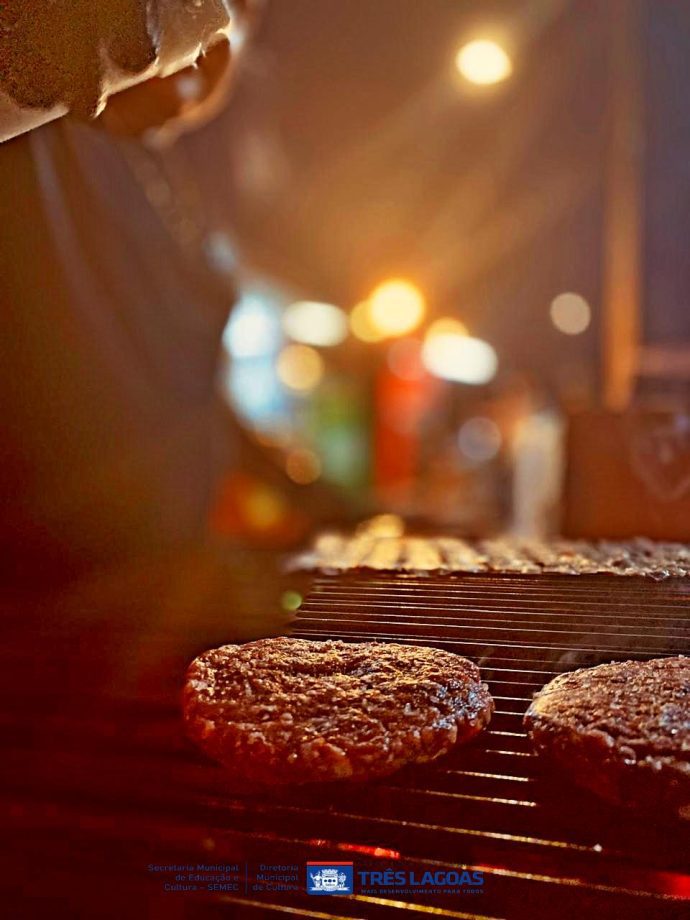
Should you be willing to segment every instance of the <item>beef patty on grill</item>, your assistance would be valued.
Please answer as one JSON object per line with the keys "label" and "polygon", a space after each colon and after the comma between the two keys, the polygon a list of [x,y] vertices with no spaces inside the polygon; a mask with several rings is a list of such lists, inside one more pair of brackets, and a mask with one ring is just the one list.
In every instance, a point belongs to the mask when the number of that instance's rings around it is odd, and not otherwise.
{"label": "beef patty on grill", "polygon": [[439,649],[387,643],[354,643],[275,638],[240,645],[229,645],[204,653],[189,666],[183,697],[184,717],[189,737],[211,756],[225,765],[233,779],[251,785],[302,783],[348,778],[358,780],[388,775],[406,764],[430,761],[477,734],[490,720],[494,703],[476,665],[462,657]]}
{"label": "beef patty on grill", "polygon": [[559,675],[537,694],[525,715],[525,725],[536,750],[580,785],[617,804],[664,811],[690,820],[690,658],[680,656],[646,661],[628,661],[602,665]]}

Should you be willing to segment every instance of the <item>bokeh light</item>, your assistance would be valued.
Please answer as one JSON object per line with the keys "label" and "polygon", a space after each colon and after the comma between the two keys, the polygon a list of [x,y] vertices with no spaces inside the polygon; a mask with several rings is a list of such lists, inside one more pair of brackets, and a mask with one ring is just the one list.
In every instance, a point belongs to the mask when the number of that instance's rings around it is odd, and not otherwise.
{"label": "bokeh light", "polygon": [[235,358],[252,358],[270,354],[276,350],[281,339],[282,335],[278,308],[265,298],[257,295],[249,295],[241,298],[233,312],[224,333],[224,342],[231,356]]}
{"label": "bokeh light", "polygon": [[220,230],[216,230],[209,233],[205,240],[204,247],[205,256],[215,271],[230,277],[237,272],[237,255],[231,239],[228,234]]}
{"label": "bokeh light", "polygon": [[391,344],[388,350],[387,361],[390,370],[400,379],[412,382],[419,380],[426,374],[421,358],[422,343],[416,339],[405,338]]}
{"label": "bokeh light", "polygon": [[363,522],[357,529],[358,533],[380,538],[397,538],[403,535],[405,528],[405,524],[403,518],[396,514],[392,513],[381,513]]}
{"label": "bokeh light", "polygon": [[305,448],[297,448],[288,452],[285,462],[285,470],[290,479],[296,483],[306,485],[314,482],[319,478],[322,468],[321,462],[317,454],[310,450]]}
{"label": "bokeh light", "polygon": [[458,434],[458,445],[461,452],[466,459],[475,464],[484,463],[494,458],[501,448],[502,438],[500,430],[494,421],[486,417],[474,417],[467,420],[461,427]]}
{"label": "bokeh light", "polygon": [[280,380],[289,389],[300,392],[308,392],[314,389],[320,382],[324,373],[324,363],[322,357],[313,347],[300,344],[293,344],[285,347],[279,354],[277,362],[277,373]]}
{"label": "bokeh light", "polygon": [[577,335],[583,333],[589,327],[591,320],[591,309],[587,301],[580,295],[570,292],[559,294],[552,302],[550,308],[550,316],[555,327],[561,332],[568,335]]}
{"label": "bokeh light", "polygon": [[454,335],[463,337],[469,334],[466,326],[459,320],[453,317],[443,317],[434,321],[427,330],[426,339],[441,335]]}
{"label": "bokeh light", "polygon": [[464,333],[464,326],[457,321],[441,320],[431,326],[426,335],[423,347],[422,358],[426,369],[432,374],[443,379],[473,385],[487,384],[496,374],[498,363],[496,352],[490,344],[480,339],[468,336]]}
{"label": "bokeh light", "polygon": [[495,41],[484,39],[477,39],[466,44],[458,51],[455,61],[457,69],[463,77],[472,83],[479,85],[489,85],[498,83],[508,78],[512,72],[512,62],[505,49]]}
{"label": "bokeh light", "polygon": [[244,515],[249,526],[253,529],[259,531],[269,530],[279,525],[285,519],[288,509],[282,496],[270,487],[260,483],[255,483],[243,493],[242,500]]}
{"label": "bokeh light", "polygon": [[301,607],[303,600],[302,594],[295,590],[289,589],[284,591],[281,597],[281,606],[283,610],[290,612],[295,612]]}
{"label": "bokeh light", "polygon": [[295,341],[309,345],[325,347],[338,345],[346,338],[348,330],[347,317],[340,308],[331,304],[311,301],[298,301],[287,307],[283,316],[283,329],[286,335]]}
{"label": "bokeh light", "polygon": [[425,301],[421,292],[413,283],[400,278],[386,280],[373,291],[369,299],[369,305],[371,324],[385,337],[392,337],[406,334],[414,330],[421,323],[425,313]]}
{"label": "bokeh light", "polygon": [[353,309],[350,315],[350,328],[354,336],[364,342],[373,343],[383,340],[385,336],[374,324],[371,315],[371,306],[369,300],[365,300],[358,303]]}

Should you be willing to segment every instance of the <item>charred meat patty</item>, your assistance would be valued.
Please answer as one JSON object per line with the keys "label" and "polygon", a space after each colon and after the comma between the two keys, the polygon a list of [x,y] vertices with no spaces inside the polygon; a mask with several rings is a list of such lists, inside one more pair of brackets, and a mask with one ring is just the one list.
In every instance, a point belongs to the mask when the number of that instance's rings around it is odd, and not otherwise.
{"label": "charred meat patty", "polygon": [[676,817],[690,819],[690,657],[670,657],[645,661],[628,661],[603,665],[560,675],[544,687],[535,697],[525,715],[525,726],[536,750],[576,783],[617,804],[672,813]]}
{"label": "charred meat patty", "polygon": [[275,638],[239,645],[229,645],[204,653],[189,666],[183,697],[184,720],[189,737],[213,758],[221,762],[235,780],[253,785],[300,783],[344,779],[363,780],[390,774],[406,764],[430,761],[477,734],[490,720],[494,703],[476,665],[462,657],[438,649],[386,643],[354,643]]}

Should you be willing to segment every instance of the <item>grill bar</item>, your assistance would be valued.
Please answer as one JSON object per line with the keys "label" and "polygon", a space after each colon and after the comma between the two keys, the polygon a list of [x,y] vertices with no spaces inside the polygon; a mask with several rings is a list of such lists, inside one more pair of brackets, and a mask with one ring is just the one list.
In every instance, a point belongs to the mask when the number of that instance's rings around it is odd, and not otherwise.
{"label": "grill bar", "polygon": [[[667,826],[616,810],[545,775],[522,730],[521,717],[534,692],[559,672],[621,657],[641,658],[687,651],[690,643],[689,589],[685,582],[557,576],[464,576],[424,577],[356,573],[317,578],[300,612],[294,635],[306,638],[382,639],[429,644],[466,654],[480,664],[498,707],[488,732],[433,764],[408,768],[382,782],[295,789],[258,797],[229,789],[222,770],[198,754],[182,736],[176,692],[107,694],[86,697],[79,686],[66,685],[54,699],[27,677],[27,662],[9,655],[2,667],[6,687],[21,681],[22,695],[16,708],[0,707],[0,725],[10,748],[4,757],[0,808],[8,814],[13,843],[10,869],[34,864],[37,830],[51,854],[48,883],[73,884],[76,864],[85,893],[103,902],[103,891],[113,889],[113,916],[122,916],[128,904],[146,897],[151,916],[173,916],[170,895],[152,895],[146,862],[231,861],[304,863],[308,860],[353,860],[358,869],[404,868],[416,871],[463,867],[483,869],[486,879],[482,896],[360,894],[350,898],[311,898],[305,892],[194,896],[184,901],[184,918],[246,917],[395,918],[422,916],[493,918],[614,917],[668,920],[690,911],[690,826]],[[68,630],[54,634],[48,626],[30,667],[51,674],[74,641]],[[150,652],[169,662],[189,660],[172,635],[161,633]]]}
{"label": "grill bar", "polygon": [[[604,886],[622,898],[632,887],[640,898],[665,895],[674,899],[669,917],[680,910],[678,898],[690,897],[690,831],[685,827],[658,827],[599,803],[542,775],[541,764],[531,751],[522,728],[522,716],[534,692],[559,672],[621,658],[641,659],[687,652],[690,647],[689,587],[683,580],[658,584],[639,579],[621,580],[602,577],[453,576],[432,578],[355,572],[334,577],[318,577],[302,608],[296,634],[306,638],[342,638],[349,641],[376,639],[429,644],[470,656],[481,665],[498,707],[489,730],[472,746],[454,752],[434,766],[389,780],[385,788],[398,787],[405,793],[404,823],[421,834],[413,819],[418,814],[440,818],[436,833],[448,832],[453,817],[458,817],[453,831],[463,836],[462,852],[471,856],[472,865],[492,865],[498,872],[522,872],[535,884],[559,877],[559,909],[579,886]],[[511,902],[501,905],[506,916],[534,915],[522,904]],[[458,852],[450,842],[448,852]]]}

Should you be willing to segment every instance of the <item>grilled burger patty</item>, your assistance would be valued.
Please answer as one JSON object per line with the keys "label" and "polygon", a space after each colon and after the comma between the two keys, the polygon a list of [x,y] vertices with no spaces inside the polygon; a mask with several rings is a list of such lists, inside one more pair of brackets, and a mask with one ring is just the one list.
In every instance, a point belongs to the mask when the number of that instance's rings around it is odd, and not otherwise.
{"label": "grilled burger patty", "polygon": [[631,661],[608,664],[560,675],[544,687],[536,696],[525,715],[525,725],[535,749],[576,783],[617,804],[670,811],[681,818],[690,819],[690,657],[672,657],[641,662]]}
{"label": "grilled burger patty", "polygon": [[229,645],[204,653],[190,665],[182,698],[187,735],[213,758],[224,764],[234,779],[243,783],[267,785],[349,779],[361,780],[387,775],[407,764],[430,761],[477,734],[490,720],[494,704],[486,686],[481,682],[478,668],[469,660],[438,649],[385,643],[354,643],[275,638],[239,645]]}

